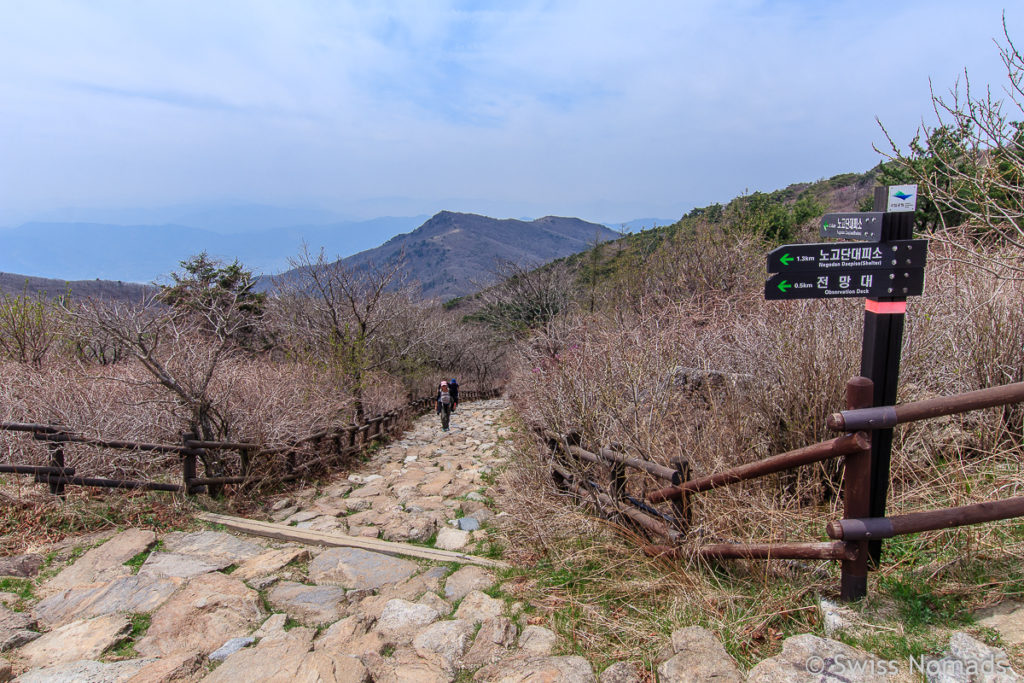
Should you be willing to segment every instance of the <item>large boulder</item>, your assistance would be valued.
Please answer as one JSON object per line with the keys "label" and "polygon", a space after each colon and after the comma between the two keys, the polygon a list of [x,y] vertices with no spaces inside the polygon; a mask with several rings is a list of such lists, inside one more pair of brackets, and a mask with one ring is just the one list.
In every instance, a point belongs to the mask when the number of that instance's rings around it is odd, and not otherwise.
{"label": "large boulder", "polygon": [[[471,622],[463,620],[447,620],[433,623],[418,633],[412,640],[413,647],[418,655],[426,660],[433,661],[446,671],[453,672],[461,668],[461,660],[470,648],[473,641],[474,626]],[[467,668],[475,668],[470,664]]]}
{"label": "large boulder", "polygon": [[264,616],[259,595],[240,581],[219,573],[212,573],[197,577],[156,611],[152,616],[151,625],[146,635],[136,646],[136,651],[143,656],[163,656],[183,651],[211,653],[229,639],[246,635],[263,621]]}
{"label": "large boulder", "polygon": [[478,623],[501,616],[505,605],[501,600],[490,597],[480,591],[474,590],[467,594],[463,599],[455,613],[456,618],[469,620]]}

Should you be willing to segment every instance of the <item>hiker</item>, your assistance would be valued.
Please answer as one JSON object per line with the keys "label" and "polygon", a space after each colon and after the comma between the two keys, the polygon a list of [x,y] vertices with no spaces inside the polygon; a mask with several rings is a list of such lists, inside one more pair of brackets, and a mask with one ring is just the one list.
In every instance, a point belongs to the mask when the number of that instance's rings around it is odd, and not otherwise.
{"label": "hiker", "polygon": [[437,398],[437,412],[441,417],[441,421],[442,431],[449,432],[449,422],[454,403],[451,395],[449,389],[447,382],[442,381],[439,388]]}
{"label": "hiker", "polygon": [[452,398],[452,412],[455,412],[459,401],[459,386],[455,378],[453,378],[448,382],[449,392]]}

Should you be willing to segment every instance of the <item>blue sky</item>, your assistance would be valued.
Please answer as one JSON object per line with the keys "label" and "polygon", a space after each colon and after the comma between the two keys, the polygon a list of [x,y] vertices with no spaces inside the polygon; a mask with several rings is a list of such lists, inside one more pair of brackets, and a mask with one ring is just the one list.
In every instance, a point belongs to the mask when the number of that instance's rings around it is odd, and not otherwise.
{"label": "blue sky", "polygon": [[[609,223],[647,216],[675,218],[690,207],[872,166],[880,160],[871,145],[883,141],[876,116],[904,143],[929,110],[929,78],[943,92],[968,68],[973,86],[1006,82],[993,39],[1001,36],[1001,4],[978,2],[660,2],[550,1],[546,2],[382,1],[34,1],[0,0],[0,227],[63,207],[150,207],[210,202],[245,202],[326,208],[352,218],[429,213],[444,209],[508,216],[573,215]],[[1024,37],[1024,11],[1007,10],[1009,29]]]}

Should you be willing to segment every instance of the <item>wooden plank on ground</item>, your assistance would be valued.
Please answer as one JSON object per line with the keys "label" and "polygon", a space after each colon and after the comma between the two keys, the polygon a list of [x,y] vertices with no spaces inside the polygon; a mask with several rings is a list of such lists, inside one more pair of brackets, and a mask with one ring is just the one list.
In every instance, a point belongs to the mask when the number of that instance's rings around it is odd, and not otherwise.
{"label": "wooden plank on ground", "polygon": [[230,529],[254,535],[307,544],[340,547],[353,547],[395,556],[407,556],[443,562],[454,562],[499,568],[507,568],[508,564],[501,561],[450,551],[376,539],[301,529],[285,525],[206,512],[198,514],[197,518],[211,523],[220,524]]}

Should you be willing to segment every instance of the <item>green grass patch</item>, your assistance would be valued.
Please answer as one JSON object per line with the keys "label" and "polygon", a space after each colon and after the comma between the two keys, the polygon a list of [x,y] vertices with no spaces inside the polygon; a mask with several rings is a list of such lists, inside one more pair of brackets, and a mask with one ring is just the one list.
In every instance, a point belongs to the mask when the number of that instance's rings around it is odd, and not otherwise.
{"label": "green grass patch", "polygon": [[138,614],[133,614],[131,618],[131,631],[124,639],[112,648],[107,651],[106,655],[113,659],[130,659],[137,658],[138,654],[135,649],[137,642],[144,636],[151,624],[151,615],[147,613],[142,613]]}
{"label": "green grass patch", "polygon": [[12,577],[0,578],[0,592],[9,592],[17,595],[21,601],[29,601],[35,598],[34,593],[35,584],[31,579]]}

